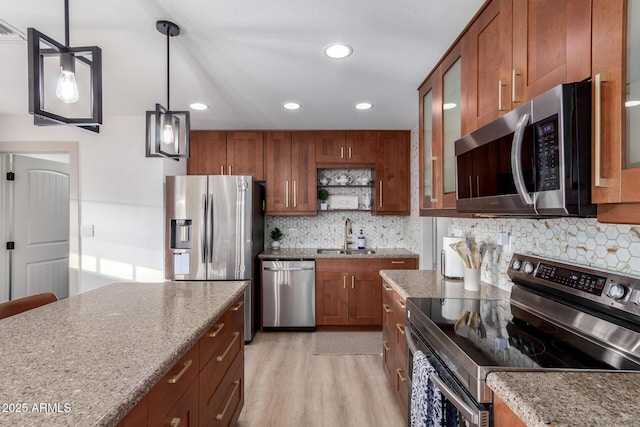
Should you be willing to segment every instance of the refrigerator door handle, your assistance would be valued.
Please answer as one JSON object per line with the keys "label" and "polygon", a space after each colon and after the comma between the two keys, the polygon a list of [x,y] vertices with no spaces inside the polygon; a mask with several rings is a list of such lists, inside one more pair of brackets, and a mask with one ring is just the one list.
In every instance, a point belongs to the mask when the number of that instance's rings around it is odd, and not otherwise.
{"label": "refrigerator door handle", "polygon": [[202,213],[200,231],[201,229],[201,240],[202,244],[201,257],[201,263],[206,265],[208,254],[208,246],[207,242],[208,230],[208,220],[207,222],[208,214],[208,210],[209,208],[207,196],[206,194],[202,196],[204,209]]}
{"label": "refrigerator door handle", "polygon": [[209,227],[207,235],[208,255],[208,262],[211,263],[213,262],[213,256],[214,234],[214,204],[213,195],[209,193],[208,197],[209,213]]}

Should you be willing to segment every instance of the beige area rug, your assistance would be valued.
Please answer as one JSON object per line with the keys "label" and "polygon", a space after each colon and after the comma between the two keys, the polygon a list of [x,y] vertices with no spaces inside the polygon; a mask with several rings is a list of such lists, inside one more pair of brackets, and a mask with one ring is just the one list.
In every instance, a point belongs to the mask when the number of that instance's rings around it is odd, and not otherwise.
{"label": "beige area rug", "polygon": [[364,331],[344,332],[328,331],[326,332],[314,332],[314,355],[366,355],[364,354],[378,355],[382,354],[382,331]]}

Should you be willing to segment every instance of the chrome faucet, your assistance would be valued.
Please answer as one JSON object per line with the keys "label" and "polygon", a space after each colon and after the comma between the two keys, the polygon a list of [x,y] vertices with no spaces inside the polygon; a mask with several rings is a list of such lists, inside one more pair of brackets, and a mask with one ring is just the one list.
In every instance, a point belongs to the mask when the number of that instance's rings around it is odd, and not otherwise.
{"label": "chrome faucet", "polygon": [[346,217],[345,224],[345,228],[343,250],[348,250],[348,245],[353,242],[349,240],[348,239],[349,234],[352,234],[352,223],[350,219]]}

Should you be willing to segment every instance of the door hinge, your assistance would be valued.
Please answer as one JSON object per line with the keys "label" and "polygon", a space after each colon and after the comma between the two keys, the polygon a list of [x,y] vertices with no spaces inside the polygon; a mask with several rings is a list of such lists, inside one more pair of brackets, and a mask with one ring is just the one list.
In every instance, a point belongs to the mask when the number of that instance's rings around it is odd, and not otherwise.
{"label": "door hinge", "polygon": [[15,180],[15,176],[14,172],[7,172],[6,177],[7,181],[13,181]]}
{"label": "door hinge", "polygon": [[12,241],[8,241],[6,244],[6,249],[9,250],[14,250],[15,246],[15,243]]}

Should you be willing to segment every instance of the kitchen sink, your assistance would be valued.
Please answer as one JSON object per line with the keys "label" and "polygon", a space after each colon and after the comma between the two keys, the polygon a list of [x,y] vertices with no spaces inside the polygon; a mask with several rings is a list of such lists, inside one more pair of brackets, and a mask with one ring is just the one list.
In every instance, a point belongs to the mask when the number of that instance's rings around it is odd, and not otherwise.
{"label": "kitchen sink", "polygon": [[363,249],[365,250],[353,249],[344,250],[342,249],[317,249],[317,254],[336,254],[359,255],[366,255],[375,254],[375,250],[371,250]]}

